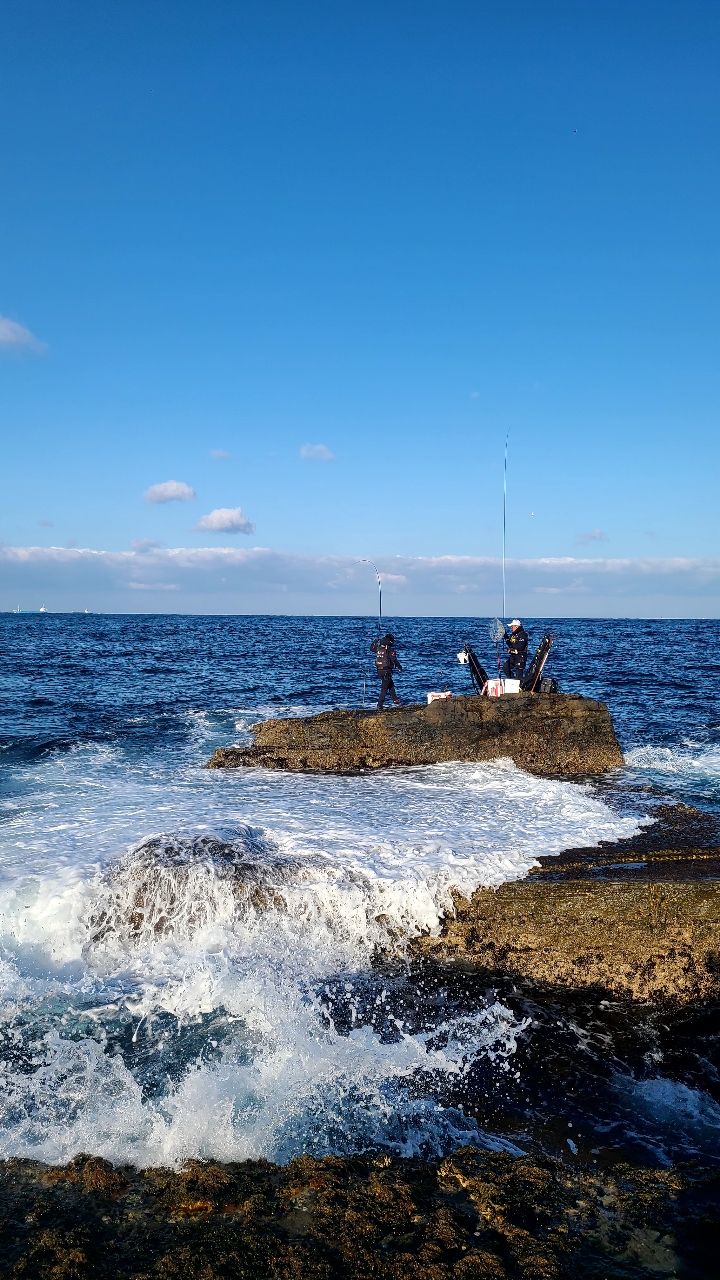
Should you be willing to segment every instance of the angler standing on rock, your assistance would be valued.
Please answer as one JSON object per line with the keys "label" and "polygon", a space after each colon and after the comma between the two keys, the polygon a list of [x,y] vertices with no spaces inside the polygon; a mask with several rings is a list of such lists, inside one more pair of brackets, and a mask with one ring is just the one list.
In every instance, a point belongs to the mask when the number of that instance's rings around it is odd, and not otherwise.
{"label": "angler standing on rock", "polygon": [[394,636],[388,633],[383,639],[378,638],[371,644],[370,649],[375,655],[375,663],[377,675],[382,680],[377,709],[382,711],[385,698],[389,692],[395,705],[400,705],[401,700],[397,696],[393,680],[393,670],[403,671],[394,649]]}
{"label": "angler standing on rock", "polygon": [[513,619],[510,625],[510,635],[506,630],[505,639],[508,649],[508,657],[503,666],[503,671],[506,677],[522,680],[527,658],[528,642],[528,637],[520,619]]}

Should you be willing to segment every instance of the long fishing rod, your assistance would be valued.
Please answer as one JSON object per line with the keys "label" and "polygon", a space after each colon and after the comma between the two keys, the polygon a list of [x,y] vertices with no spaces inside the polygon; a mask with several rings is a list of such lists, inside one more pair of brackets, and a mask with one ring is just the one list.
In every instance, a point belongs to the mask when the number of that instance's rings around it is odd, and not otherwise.
{"label": "long fishing rod", "polygon": [[373,561],[367,558],[358,559],[358,563],[368,563],[373,567],[376,576],[378,587],[379,621],[379,630],[381,630],[382,624],[382,589],[381,578],[378,570]]}
{"label": "long fishing rod", "polygon": [[[365,558],[360,558],[357,563],[368,563],[374,568],[378,586],[378,637],[382,628],[382,589],[381,578],[377,567],[372,560]],[[366,664],[363,683],[363,708],[365,707],[367,670],[367,664]]]}
{"label": "long fishing rod", "polygon": [[506,436],[504,459],[503,492],[503,528],[502,551],[502,580],[503,610],[502,615],[504,623],[506,616],[506,520],[507,498],[507,463],[509,431]]}

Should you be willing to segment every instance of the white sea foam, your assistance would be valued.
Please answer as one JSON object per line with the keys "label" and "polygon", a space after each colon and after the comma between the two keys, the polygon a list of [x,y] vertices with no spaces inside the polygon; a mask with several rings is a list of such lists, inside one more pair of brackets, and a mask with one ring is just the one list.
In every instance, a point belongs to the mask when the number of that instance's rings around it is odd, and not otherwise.
{"label": "white sea foam", "polygon": [[685,780],[691,783],[709,781],[713,783],[720,783],[720,745],[705,746],[689,741],[674,747],[645,746],[633,748],[625,753],[625,762],[627,767]]}
{"label": "white sea foam", "polygon": [[[165,755],[136,764],[111,747],[85,747],[25,769],[23,802],[0,827],[0,917],[5,954],[3,1019],[6,1036],[0,1154],[65,1160],[82,1149],[142,1163],[178,1161],[190,1156],[287,1158],[299,1151],[344,1151],[378,1147],[417,1153],[448,1149],[462,1140],[488,1141],[456,1106],[443,1106],[437,1098],[481,1058],[500,1071],[514,1051],[519,1025],[498,1003],[429,1031],[374,1025],[360,993],[377,949],[400,948],[421,930],[438,931],[455,887],[465,893],[523,875],[539,855],[631,834],[636,822],[616,815],[584,786],[530,777],[505,760],[484,765],[441,765],[347,779],[250,770],[221,773],[199,769],[192,758]],[[342,1018],[319,988],[343,975]],[[204,744],[207,728],[198,716],[197,739]],[[157,1075],[168,1054],[167,1077]]]}
{"label": "white sea foam", "polygon": [[[354,778],[283,774],[259,770],[222,773],[194,770],[168,776],[151,769],[128,776],[108,752],[98,752],[92,777],[87,776],[87,752],[74,776],[68,756],[54,766],[63,773],[64,791],[49,769],[42,799],[5,825],[3,836],[4,883],[0,891],[0,917],[5,938],[45,951],[53,966],[81,956],[95,896],[106,893],[107,874],[115,866],[113,883],[136,879],[148,847],[132,848],[147,830],[168,828],[170,815],[174,832],[163,840],[164,853],[144,868],[155,877],[154,893],[175,898],[163,936],[181,925],[184,911],[187,928],[233,919],[237,908],[227,883],[228,861],[203,857],[192,841],[212,834],[253,858],[272,891],[274,873],[281,876],[283,893],[294,900],[291,915],[311,937],[316,930],[345,942],[361,957],[380,940],[376,917],[385,916],[389,930],[407,935],[438,928],[444,911],[451,905],[450,887],[469,893],[480,884],[494,885],[523,875],[539,856],[632,833],[635,820],[618,816],[582,786],[532,777],[505,760],[483,765],[447,764]],[[117,865],[122,842],[130,842],[132,851]]]}

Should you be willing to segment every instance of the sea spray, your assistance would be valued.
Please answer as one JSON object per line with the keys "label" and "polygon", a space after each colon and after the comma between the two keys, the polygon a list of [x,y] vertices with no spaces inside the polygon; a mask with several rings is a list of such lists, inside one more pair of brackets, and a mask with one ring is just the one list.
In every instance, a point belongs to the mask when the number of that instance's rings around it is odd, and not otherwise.
{"label": "sea spray", "polygon": [[194,790],[231,810],[242,799],[253,818],[272,812],[273,825],[228,821],[148,837],[103,865],[66,866],[55,876],[25,875],[6,897],[5,937],[9,966],[24,974],[22,990],[7,1006],[0,1152],[61,1161],[82,1150],[141,1163],[177,1161],[193,1156],[290,1158],[294,1153],[383,1149],[418,1154],[448,1150],[461,1141],[496,1142],[446,1097],[462,1091],[462,1079],[480,1058],[501,1075],[526,1024],[498,1001],[411,1029],[387,1013],[373,965],[380,955],[401,954],[410,937],[439,929],[454,887],[464,891],[520,873],[537,851],[632,827],[579,787],[534,779],[505,764],[405,770],[382,791],[371,778],[332,786],[333,780],[256,778],[253,785]]}

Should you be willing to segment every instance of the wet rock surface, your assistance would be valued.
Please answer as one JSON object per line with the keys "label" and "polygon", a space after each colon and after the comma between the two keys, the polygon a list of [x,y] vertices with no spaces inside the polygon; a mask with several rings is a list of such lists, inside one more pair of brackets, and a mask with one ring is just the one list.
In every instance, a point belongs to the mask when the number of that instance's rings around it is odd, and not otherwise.
{"label": "wet rock surface", "polygon": [[602,841],[598,847],[567,850],[556,856],[542,856],[538,859],[540,866],[529,873],[533,876],[540,876],[545,880],[589,879],[638,880],[657,882],[665,880],[684,881],[720,879],[720,818],[687,804],[660,804],[653,810],[651,822],[643,827],[633,836],[613,842]]}
{"label": "wet rock surface", "polygon": [[484,1152],[466,1146],[444,1159],[426,1162],[390,1158],[299,1158],[282,1168],[259,1160],[230,1165],[190,1161],[183,1170],[118,1168],[99,1158],[80,1156],[62,1168],[16,1159],[0,1165],[2,1276],[77,1278],[92,1277],[169,1277],[328,1280],[334,1277],[428,1280],[560,1280],[682,1275],[695,1280],[713,1276],[720,1219],[720,1169],[693,1163],[661,1170],[618,1163],[599,1172],[547,1159]]}
{"label": "wet rock surface", "polygon": [[622,764],[623,758],[606,705],[578,695],[540,695],[522,694],[499,698],[455,697],[429,704],[389,709],[379,714],[373,711],[330,711],[313,717],[269,720],[253,726],[256,742],[249,748],[218,748],[207,767],[228,768],[256,765],[277,769],[347,773],[387,767],[455,761],[478,762],[509,756],[517,766],[532,773],[562,775],[597,774]]}
{"label": "wet rock surface", "polygon": [[594,987],[636,1000],[697,1001],[720,995],[720,853],[717,819],[686,805],[660,807],[656,821],[633,838],[547,858],[522,881],[504,883],[496,889],[478,889],[469,900],[455,894],[455,914],[447,919],[440,938],[425,937],[414,944],[419,952],[439,959],[461,961],[491,974],[501,973],[577,988]]}

